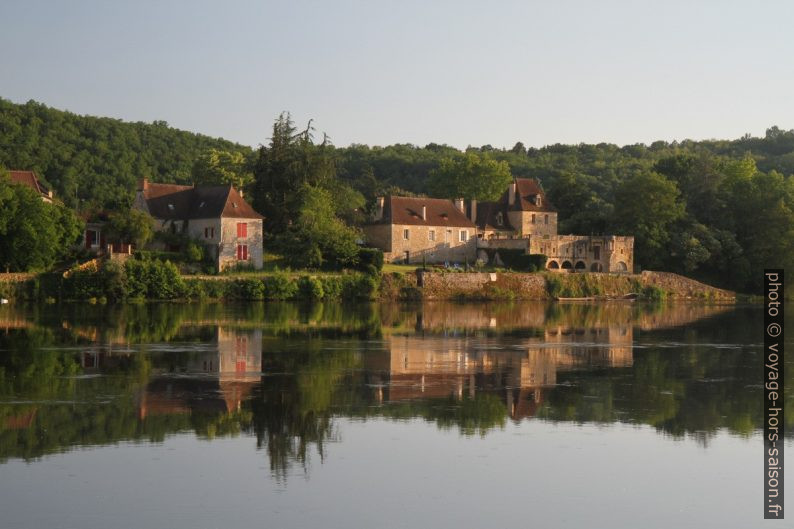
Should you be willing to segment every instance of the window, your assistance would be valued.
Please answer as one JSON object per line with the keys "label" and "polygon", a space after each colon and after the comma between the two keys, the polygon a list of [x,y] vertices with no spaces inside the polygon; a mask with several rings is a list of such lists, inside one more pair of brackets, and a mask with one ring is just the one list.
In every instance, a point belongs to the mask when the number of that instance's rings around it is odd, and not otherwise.
{"label": "window", "polygon": [[248,260],[248,245],[241,244],[237,244],[237,260]]}
{"label": "window", "polygon": [[460,230],[459,235],[459,241],[462,242],[466,242],[468,239],[468,230]]}
{"label": "window", "polygon": [[403,239],[405,240],[409,240],[410,236],[410,230],[408,229],[404,229],[403,232]]}
{"label": "window", "polygon": [[596,260],[600,260],[600,246],[594,246],[593,249],[594,259]]}
{"label": "window", "polygon": [[247,223],[242,222],[238,222],[237,225],[237,237],[240,238],[246,238],[247,236]]}
{"label": "window", "polygon": [[496,222],[498,226],[503,226],[504,222],[503,221],[503,214],[500,212],[498,212],[496,216]]}
{"label": "window", "polygon": [[540,195],[538,195],[536,199],[536,203],[538,206],[542,206],[542,200]]}
{"label": "window", "polygon": [[435,241],[435,231],[434,229],[430,229],[428,232],[428,240],[431,241]]}
{"label": "window", "polygon": [[205,227],[204,232],[205,239],[206,238],[214,238],[214,227]]}
{"label": "window", "polygon": [[533,213],[531,217],[531,221],[534,225],[536,221],[536,215],[534,214]]}
{"label": "window", "polygon": [[545,215],[544,223],[547,224],[549,223],[549,216],[547,215]]}

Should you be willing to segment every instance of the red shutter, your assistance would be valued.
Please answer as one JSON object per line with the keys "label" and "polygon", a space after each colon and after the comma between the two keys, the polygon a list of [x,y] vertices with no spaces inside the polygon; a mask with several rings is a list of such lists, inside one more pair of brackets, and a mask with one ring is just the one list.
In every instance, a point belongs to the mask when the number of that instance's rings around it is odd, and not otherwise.
{"label": "red shutter", "polygon": [[247,236],[247,223],[237,223],[237,237],[242,238],[246,238]]}

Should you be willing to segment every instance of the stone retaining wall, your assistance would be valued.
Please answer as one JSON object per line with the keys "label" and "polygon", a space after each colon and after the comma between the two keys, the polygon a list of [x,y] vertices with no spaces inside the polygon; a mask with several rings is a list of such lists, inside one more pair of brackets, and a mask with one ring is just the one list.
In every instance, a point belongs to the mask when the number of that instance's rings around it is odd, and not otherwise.
{"label": "stone retaining wall", "polygon": [[[490,273],[477,272],[473,273],[461,273],[426,270],[416,270],[416,297],[428,300],[461,299],[507,299],[550,300],[545,274],[500,272]],[[621,297],[631,294],[639,294],[642,287],[655,286],[665,291],[667,298],[680,299],[735,300],[735,293],[712,287],[686,277],[671,273],[646,271],[641,274],[555,274],[554,277],[562,281],[580,280],[585,275],[589,281],[599,284],[603,297]]]}

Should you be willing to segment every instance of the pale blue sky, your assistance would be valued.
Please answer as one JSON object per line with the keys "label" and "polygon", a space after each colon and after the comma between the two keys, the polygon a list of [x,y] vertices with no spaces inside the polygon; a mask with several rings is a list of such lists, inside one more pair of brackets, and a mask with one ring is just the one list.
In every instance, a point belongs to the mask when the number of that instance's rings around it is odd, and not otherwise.
{"label": "pale blue sky", "polygon": [[104,115],[135,121],[167,120],[172,126],[254,145],[267,141],[272,121],[282,110],[290,110],[299,123],[313,117],[319,131],[327,131],[336,145],[396,143],[511,146],[519,140],[528,145],[608,141],[621,144],[690,138],[734,138],[748,132],[759,136],[772,124],[794,129],[794,39],[790,27],[794,17],[793,2],[561,1],[528,2],[400,1],[323,2],[207,1],[72,1],[0,0],[0,96],[19,103],[32,99],[81,114]]}

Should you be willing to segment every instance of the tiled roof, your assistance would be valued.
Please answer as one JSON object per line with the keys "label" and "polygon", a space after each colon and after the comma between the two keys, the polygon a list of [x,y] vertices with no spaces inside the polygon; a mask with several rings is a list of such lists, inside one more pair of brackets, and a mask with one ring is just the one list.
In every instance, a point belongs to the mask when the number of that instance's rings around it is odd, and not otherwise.
{"label": "tiled roof", "polygon": [[[541,188],[537,180],[533,179],[522,179],[516,178],[516,203],[513,209],[519,209],[523,211],[533,211],[556,212],[556,210],[546,197],[545,193]],[[541,204],[539,207],[535,202],[536,197],[541,197]],[[508,191],[502,197],[506,204],[508,196]]]}
{"label": "tiled roof", "polygon": [[[445,199],[402,197],[389,196],[385,200],[383,218],[381,222],[399,225],[416,225],[462,227],[474,227],[474,223],[469,220],[455,205],[451,200]],[[426,218],[422,218],[422,207],[426,207]]]}
{"label": "tiled roof", "polygon": [[[478,202],[476,206],[476,224],[479,229],[486,230],[502,230],[511,231],[515,228],[510,224],[507,212],[506,203],[498,202]],[[499,224],[497,217],[500,212],[502,213],[502,225]]]}
{"label": "tiled roof", "polygon": [[174,219],[183,220],[220,217],[258,219],[262,218],[240,195],[231,185],[217,186],[202,186],[198,187],[169,184],[146,183],[143,194],[151,215],[159,219]]}
{"label": "tiled roof", "polygon": [[11,181],[18,184],[24,185],[32,189],[42,195],[48,195],[48,189],[41,184],[34,171],[20,170],[13,170],[8,171]]}

